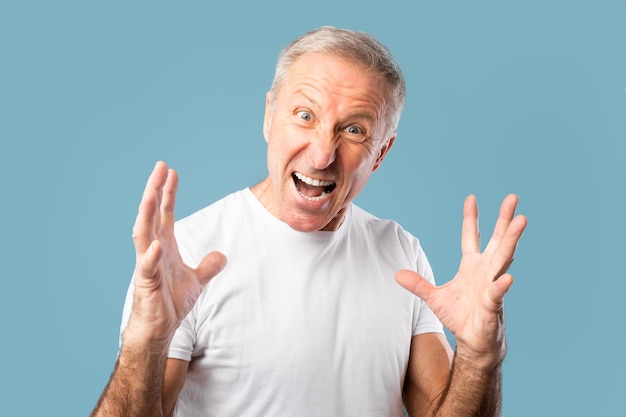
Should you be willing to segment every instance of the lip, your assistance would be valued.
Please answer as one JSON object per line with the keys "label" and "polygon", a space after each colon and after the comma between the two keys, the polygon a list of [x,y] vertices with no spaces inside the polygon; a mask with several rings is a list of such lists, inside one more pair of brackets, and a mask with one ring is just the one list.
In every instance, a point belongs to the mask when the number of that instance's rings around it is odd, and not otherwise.
{"label": "lip", "polygon": [[295,171],[292,173],[292,177],[296,177],[299,180],[309,185],[316,186],[333,187],[329,189],[330,193],[336,187],[336,183],[332,180],[313,178],[306,175],[299,171]]}
{"label": "lip", "polygon": [[[336,182],[326,179],[322,179],[310,177],[298,171],[294,171],[291,176],[295,191],[299,198],[307,203],[307,205],[323,205],[332,195],[337,186]],[[313,196],[308,195],[301,191],[300,186],[320,187],[324,187],[324,190],[319,195]]]}

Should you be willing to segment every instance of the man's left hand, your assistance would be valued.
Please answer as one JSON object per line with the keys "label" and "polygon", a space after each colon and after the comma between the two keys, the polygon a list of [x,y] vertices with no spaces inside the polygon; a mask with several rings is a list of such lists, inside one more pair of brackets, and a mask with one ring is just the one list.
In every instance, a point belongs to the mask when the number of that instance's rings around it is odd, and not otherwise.
{"label": "man's left hand", "polygon": [[480,253],[480,234],[478,228],[478,210],[475,196],[471,195],[465,200],[461,242],[462,250],[462,258],[458,272],[452,280],[441,286],[434,286],[414,271],[400,270],[396,275],[396,281],[405,288],[424,300],[441,321],[455,336],[457,344],[457,357],[466,361],[479,371],[488,370],[502,363],[506,349],[504,329],[503,299],[513,282],[513,278],[507,271],[512,262],[518,242],[527,224],[526,218],[520,215],[514,216],[518,200],[516,195],[509,195],[503,201],[493,234],[484,251]]}

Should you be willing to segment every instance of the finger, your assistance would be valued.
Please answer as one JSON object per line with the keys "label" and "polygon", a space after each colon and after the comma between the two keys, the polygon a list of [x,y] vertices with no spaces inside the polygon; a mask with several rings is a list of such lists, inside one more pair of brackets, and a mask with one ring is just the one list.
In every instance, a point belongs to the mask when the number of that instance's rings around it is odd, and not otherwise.
{"label": "finger", "polygon": [[463,254],[470,253],[476,253],[480,251],[480,235],[478,225],[478,209],[475,195],[471,195],[466,198],[464,205],[464,217],[462,227],[462,231],[461,246]]}
{"label": "finger", "polygon": [[168,180],[169,172],[167,165],[162,161],[158,161],[155,166],[153,173],[150,177],[147,184],[147,188],[151,188],[157,197],[157,205],[154,217],[154,228],[156,234],[161,230],[161,210],[163,195],[163,189]]}
{"label": "finger", "polygon": [[154,213],[156,209],[156,197],[152,191],[145,190],[139,206],[138,212],[132,231],[132,236],[137,254],[139,255],[144,253],[148,248],[153,239],[154,219]]}
{"label": "finger", "polygon": [[496,305],[502,304],[505,295],[508,291],[513,283],[513,277],[509,274],[504,274],[494,281],[491,284],[488,290],[489,297]]}
{"label": "finger", "polygon": [[167,179],[163,189],[161,207],[161,216],[162,228],[166,228],[173,230],[175,219],[174,210],[175,212],[176,195],[178,184],[178,177],[176,171],[172,169],[169,169]]}
{"label": "finger", "polygon": [[422,299],[427,303],[432,299],[433,291],[437,288],[416,272],[408,270],[401,270],[396,273],[395,278],[396,282],[403,287],[415,295]]}
{"label": "finger", "polygon": [[492,266],[492,271],[495,277],[497,277],[506,272],[513,260],[516,248],[527,224],[526,216],[520,215],[513,219],[507,229],[506,233],[497,248]]}
{"label": "finger", "polygon": [[514,216],[518,201],[518,197],[514,194],[509,194],[503,201],[501,205],[498,218],[491,238],[485,249],[485,252],[493,252],[500,244],[505,235],[510,224]]}
{"label": "finger", "polygon": [[165,179],[163,171],[164,163],[157,163],[148,180],[138,209],[138,213],[133,228],[133,239],[137,253],[141,254],[145,252],[154,238],[154,233],[155,229],[158,225],[158,209],[160,197],[160,189]]}
{"label": "finger", "polygon": [[160,243],[158,240],[153,240],[150,245],[142,256],[138,257],[136,266],[137,272],[136,280],[140,286],[148,284],[140,279],[144,278],[152,278],[156,276],[158,271],[158,264],[162,251]]}
{"label": "finger", "polygon": [[205,256],[196,269],[199,281],[202,286],[206,285],[210,280],[223,270],[226,265],[227,261],[226,256],[219,252],[212,252]]}

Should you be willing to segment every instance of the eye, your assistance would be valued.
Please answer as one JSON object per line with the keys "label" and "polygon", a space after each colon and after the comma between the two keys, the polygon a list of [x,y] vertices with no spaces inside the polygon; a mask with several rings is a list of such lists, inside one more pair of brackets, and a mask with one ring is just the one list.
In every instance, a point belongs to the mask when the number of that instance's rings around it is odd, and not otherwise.
{"label": "eye", "polygon": [[346,134],[347,133],[353,135],[363,135],[363,133],[362,129],[357,126],[353,125],[349,126],[345,129]]}
{"label": "eye", "polygon": [[350,141],[360,143],[366,141],[366,136],[365,132],[362,128],[357,125],[349,125],[341,131],[341,136]]}
{"label": "eye", "polygon": [[303,110],[304,111],[298,111],[297,113],[298,117],[305,121],[312,121],[313,117],[311,113]]}

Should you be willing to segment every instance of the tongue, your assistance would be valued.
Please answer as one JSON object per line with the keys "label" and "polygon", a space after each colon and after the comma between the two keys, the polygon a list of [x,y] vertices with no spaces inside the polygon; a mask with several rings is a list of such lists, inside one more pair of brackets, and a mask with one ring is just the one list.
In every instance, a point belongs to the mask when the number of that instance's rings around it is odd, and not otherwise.
{"label": "tongue", "polygon": [[304,195],[308,197],[317,197],[321,195],[325,191],[325,187],[323,186],[317,186],[309,185],[301,181],[298,181],[298,191]]}

